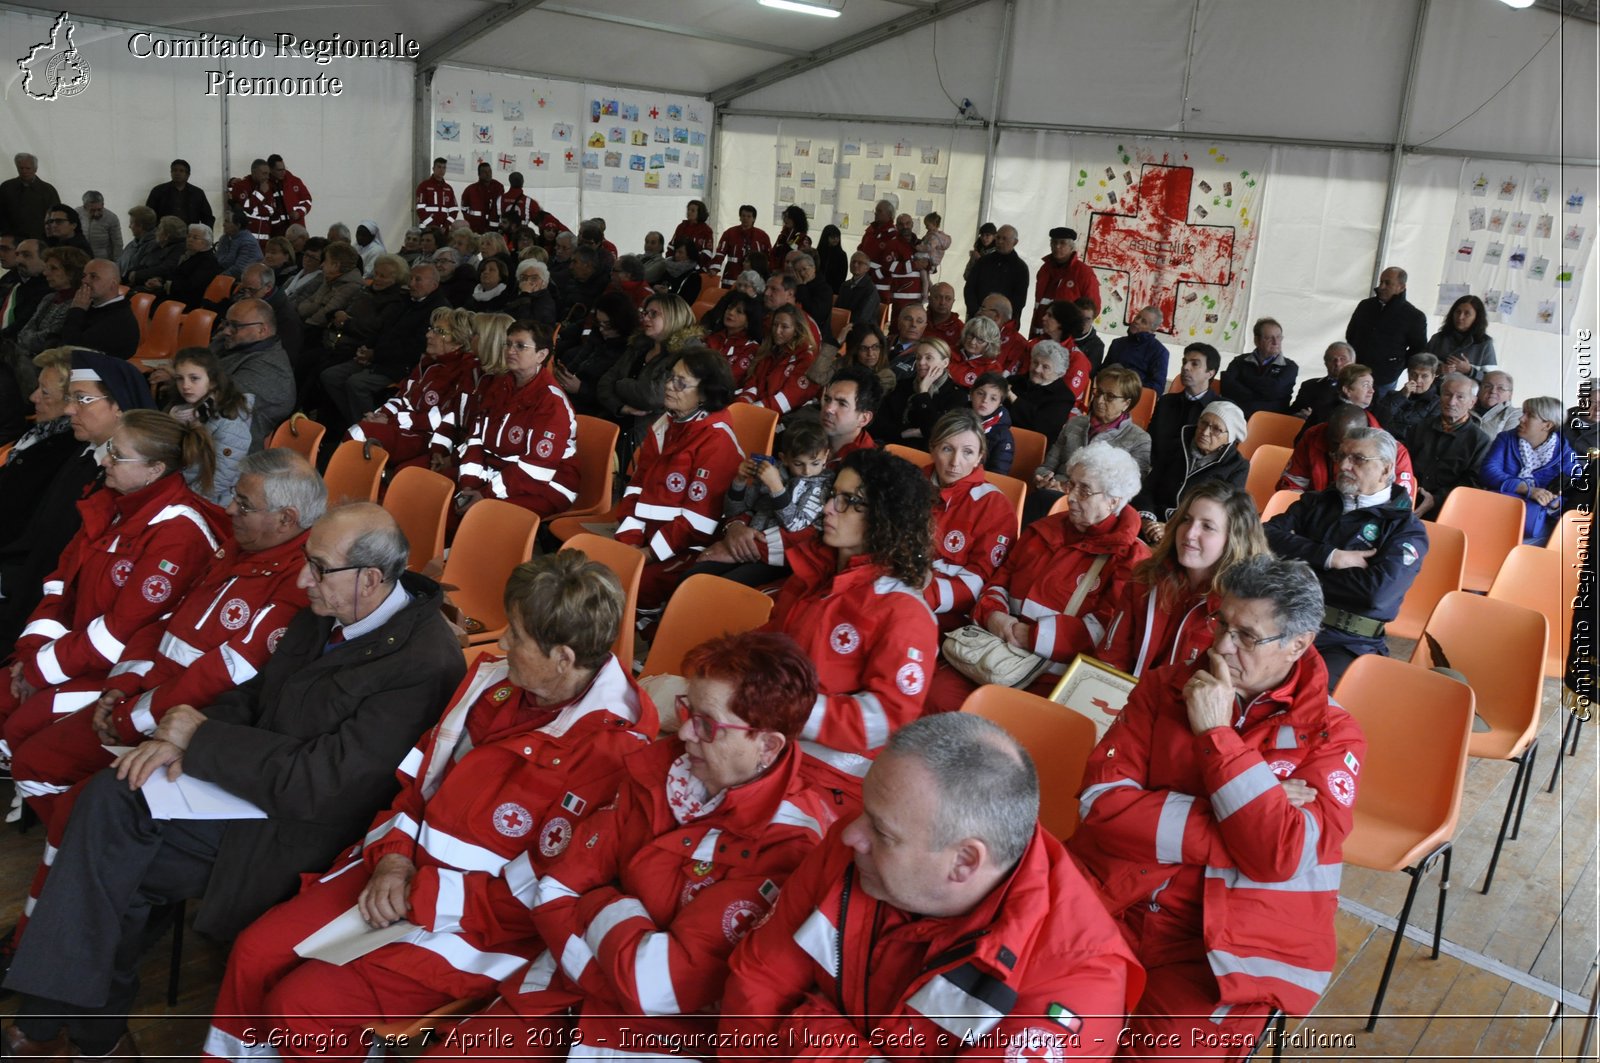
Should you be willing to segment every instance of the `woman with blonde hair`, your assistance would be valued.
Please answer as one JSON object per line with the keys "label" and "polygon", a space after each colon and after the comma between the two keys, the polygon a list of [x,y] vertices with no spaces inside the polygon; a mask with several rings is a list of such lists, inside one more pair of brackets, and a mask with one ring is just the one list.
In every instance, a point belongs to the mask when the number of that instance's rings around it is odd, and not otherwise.
{"label": "woman with blonde hair", "polygon": [[[366,416],[349,430],[348,439],[372,442],[390,452],[389,468],[427,464],[436,433],[443,429],[447,411],[463,409],[466,398],[474,392],[482,376],[482,369],[471,349],[475,339],[475,315],[469,310],[440,307],[430,316],[424,356],[393,398]],[[451,447],[455,437],[447,436]]]}
{"label": "woman with blonde hair", "polygon": [[679,354],[703,335],[689,304],[675,295],[655,294],[646,299],[639,313],[639,325],[621,356],[599,379],[598,397],[608,416],[622,426],[628,447],[637,443],[648,426],[664,411],[665,383]]}
{"label": "woman with blonde hair", "polygon": [[737,394],[736,401],[761,406],[785,414],[803,405],[816,395],[817,385],[806,375],[818,355],[802,312],[796,305],[784,305],[773,310],[766,324],[767,333],[746,374],[744,385]]}

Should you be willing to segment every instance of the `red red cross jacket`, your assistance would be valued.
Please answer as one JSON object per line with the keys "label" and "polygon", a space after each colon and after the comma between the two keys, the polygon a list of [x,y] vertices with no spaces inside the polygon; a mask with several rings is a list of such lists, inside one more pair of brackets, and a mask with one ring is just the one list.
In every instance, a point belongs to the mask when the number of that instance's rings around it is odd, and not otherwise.
{"label": "red red cross jacket", "polygon": [[[513,187],[503,191],[498,197],[494,205],[494,216],[499,227],[503,227],[505,217],[508,211],[515,211],[523,224],[528,225],[528,214],[531,209],[537,209],[537,202],[531,199],[522,188]],[[538,226],[532,226],[532,230],[537,234]]]}
{"label": "red red cross jacket", "polygon": [[[757,533],[761,541],[766,563],[776,567],[788,567],[786,551],[795,545],[812,542],[815,538],[815,530],[810,528],[797,532],[791,532],[779,523]],[[853,439],[846,442],[830,455],[826,469],[834,474],[848,455],[856,450],[876,448],[877,444],[866,430],[862,428]],[[731,519],[742,522],[748,518],[742,514]]]}
{"label": "red red cross jacket", "polygon": [[749,256],[755,252],[769,253],[772,247],[770,237],[762,229],[754,227],[747,230],[737,225],[726,229],[718,240],[712,260],[710,271],[721,275],[730,286],[739,273],[747,267]]}
{"label": "red red cross jacket", "polygon": [[546,517],[570,508],[576,497],[579,474],[577,458],[577,425],[572,407],[547,366],[520,388],[510,372],[486,378],[475,395],[458,471],[458,487],[479,492],[488,497],[507,500]]}
{"label": "red red cross jacket", "polygon": [[791,544],[785,554],[794,574],[782,585],[767,629],[791,635],[817,668],[819,684],[817,703],[801,735],[801,748],[813,759],[814,775],[855,794],[870,764],[893,730],[920,717],[938,650],[938,625],[919,591],[892,577],[865,555],[854,557],[838,572],[836,551],[815,537]]}
{"label": "red red cross jacket", "polygon": [[668,413],[652,424],[640,449],[636,470],[620,504],[617,541],[645,549],[652,560],[660,563],[709,544],[720,522],[723,499],[744,457],[726,411],[702,412],[689,420],[677,421]]}
{"label": "red red cross jacket", "polygon": [[1097,275],[1075,252],[1063,263],[1050,256],[1046,256],[1036,274],[1034,309],[1030,329],[1030,335],[1041,335],[1044,313],[1051,302],[1060,299],[1073,302],[1086,297],[1092,300],[1097,314],[1101,306],[1101,297]]}
{"label": "red red cross jacket", "polygon": [[698,258],[705,259],[711,254],[715,237],[711,227],[703,222],[692,222],[687,219],[678,223],[667,246],[668,256],[681,243],[687,242],[696,249]]}
{"label": "red red cross jacket", "polygon": [[1203,658],[1213,641],[1207,622],[1207,617],[1220,606],[1220,596],[1214,593],[1200,595],[1186,593],[1170,603],[1162,603],[1152,584],[1130,578],[1124,585],[1121,598],[1095,653],[1097,657],[1120,670],[1139,677],[1155,667],[1171,664],[1193,664]]}
{"label": "red red cross jacket", "polygon": [[[1288,464],[1277,485],[1277,490],[1296,490],[1304,492],[1323,491],[1334,484],[1326,437],[1326,424],[1313,426],[1303,432],[1295,444]],[[1395,483],[1405,488],[1414,506],[1416,500],[1416,483],[1409,451],[1402,441],[1396,440]],[[1376,417],[1369,410],[1367,417],[1370,427],[1381,427]]]}
{"label": "red red cross jacket", "polygon": [[213,565],[161,622],[142,627],[129,642],[123,660],[113,668],[102,689],[117,691],[125,699],[114,712],[113,721],[124,743],[135,744],[152,733],[167,709],[182,703],[204,708],[219,694],[251,679],[274,651],[290,620],[307,605],[307,593],[296,585],[304,563],[302,552],[309,532],[303,532],[287,542],[267,550],[236,554],[228,563]]}
{"label": "red red cross jacket", "polygon": [[246,218],[246,227],[260,242],[264,242],[271,237],[274,224],[277,217],[276,190],[270,186],[264,193],[249,176],[230,180],[228,187],[228,197],[231,203],[244,211]]}
{"label": "red red cross jacket", "polygon": [[537,951],[532,909],[538,872],[567,848],[582,817],[612,802],[621,779],[623,757],[654,739],[659,727],[656,709],[614,658],[608,658],[584,692],[553,715],[536,707],[510,682],[504,658],[484,659],[462,685],[438,724],[423,737],[398,768],[401,789],[391,808],[379,816],[360,847],[359,858],[369,875],[385,855],[396,852],[417,864],[406,916],[420,928],[399,949],[389,946],[369,960],[458,997],[486,995]]}
{"label": "red red cross jacket", "polygon": [[758,357],[748,368],[744,387],[736,394],[736,401],[759,405],[786,414],[814,399],[818,391],[817,384],[806,375],[817,356],[817,347],[795,344],[786,352],[773,346],[764,357]]}
{"label": "red red cross jacket", "polygon": [[304,224],[313,204],[311,193],[302,179],[290,172],[286,171],[277,188],[277,202],[278,212],[275,222],[275,235],[282,235],[277,229],[285,230],[292,224]]}
{"label": "red red cross jacket", "polygon": [[475,355],[467,352],[456,352],[436,361],[423,360],[403,382],[398,393],[378,409],[390,418],[384,424],[362,420],[350,429],[348,438],[358,441],[373,440],[391,453],[391,466],[414,459],[433,449],[452,454],[458,443],[466,405],[482,378],[482,370]]}
{"label": "red red cross jacket", "polygon": [[751,363],[759,349],[760,344],[743,331],[731,335],[724,330],[718,330],[705,337],[705,343],[708,348],[721,352],[727,357],[736,388],[744,385]]}
{"label": "red red cross jacket", "polygon": [[954,357],[959,357],[964,324],[957,313],[953,311],[943,323],[933,323],[930,318],[923,335],[943,340],[950,349]]}
{"label": "red red cross jacket", "polygon": [[[974,386],[979,376],[989,372],[997,372],[1005,376],[1011,376],[1027,370],[1026,359],[1028,348],[1026,343],[1012,344],[1003,340],[999,354],[992,358],[973,358],[958,347],[953,349],[953,356],[948,368],[948,374],[960,387],[969,389]],[[1015,360],[1021,358],[1021,363]]]}
{"label": "red red cross jacket", "polygon": [[460,201],[463,217],[474,233],[481,234],[487,232],[497,223],[499,216],[499,203],[505,193],[504,187],[499,181],[491,179],[487,186],[476,181],[466,186],[461,194]]}
{"label": "red red cross jacket", "polygon": [[874,223],[866,229],[858,248],[870,261],[875,284],[882,302],[887,305],[900,297],[899,283],[906,278],[896,273],[896,267],[902,264],[908,265],[916,250],[902,239],[897,228],[891,223]]}
{"label": "red red cross jacket", "polygon": [[[1164,666],[1147,673],[1089,759],[1081,800],[1083,820],[1071,842],[1072,854],[1094,879],[1113,914],[1145,905],[1194,913],[1190,926],[1167,926],[1164,940],[1138,940],[1135,951],[1146,958],[1164,949],[1203,952],[1220,986],[1223,1006],[1265,1001],[1294,1015],[1308,1014],[1328,984],[1338,954],[1334,926],[1343,842],[1350,829],[1365,741],[1354,719],[1327,697],[1327,671],[1315,649],[1308,649],[1281,684],[1246,705],[1239,701],[1240,724],[1193,734],[1182,689],[1195,670],[1208,664]],[[1282,780],[1299,778],[1317,792],[1311,804],[1296,809],[1283,794]]]}
{"label": "red red cross jacket", "polygon": [[420,225],[427,227],[435,226],[448,228],[456,216],[457,201],[453,188],[447,181],[430,176],[416,186],[416,216]]}
{"label": "red red cross jacket", "polygon": [[[984,590],[973,610],[973,622],[983,626],[991,614],[1002,611],[1027,622],[1033,627],[1028,649],[1053,661],[1049,671],[1059,675],[1076,654],[1091,651],[1104,635],[1134,565],[1148,556],[1149,551],[1139,539],[1140,519],[1130,505],[1124,508],[1087,532],[1078,532],[1065,512],[1039,519],[1025,528],[1017,544]],[[1088,574],[1097,555],[1108,559],[1074,617],[1064,613],[1080,581]]]}
{"label": "red red cross jacket", "polygon": [[128,643],[145,627],[152,626],[201,579],[207,566],[233,551],[231,529],[221,509],[190,491],[180,473],[168,473],[150,486],[125,495],[103,488],[78,503],[83,525],[62,553],[57,569],[43,583],[44,596],[16,644],[14,660],[22,662],[24,678],[35,687],[57,686],[75,677],[103,675],[123,658]]}
{"label": "red red cross jacket", "polygon": [[683,1054],[707,1058],[715,1053],[695,1049],[692,1039],[713,1033],[730,955],[746,934],[768,916],[793,868],[821,841],[831,799],[806,785],[798,751],[787,750],[765,775],[727,791],[712,810],[680,824],[671,801],[685,797],[688,767],[682,743],[674,738],[628,756],[615,805],[598,813],[577,832],[584,842],[571,848],[542,875],[535,894],[534,921],[549,949],[524,974],[502,984],[502,995],[519,1015],[548,1015],[575,1007],[586,1044],[622,1045],[624,1028],[636,1035],[685,1038]]}
{"label": "red red cross jacket", "polygon": [[933,578],[923,596],[938,619],[940,630],[945,633],[964,624],[985,583],[1002,563],[1017,535],[1017,511],[1001,490],[988,482],[981,464],[965,477],[950,486],[936,486],[935,535],[936,558],[933,563]]}
{"label": "red red cross jacket", "polygon": [[1060,845],[1039,826],[1010,875],[968,914],[950,917],[918,917],[872,897],[863,889],[840,823],[791,876],[771,917],[750,935],[733,956],[719,1030],[725,1037],[775,1036],[776,1048],[762,1058],[861,1061],[912,1057],[947,1059],[1112,1059],[1125,1014],[1143,991],[1143,973],[1089,884]]}

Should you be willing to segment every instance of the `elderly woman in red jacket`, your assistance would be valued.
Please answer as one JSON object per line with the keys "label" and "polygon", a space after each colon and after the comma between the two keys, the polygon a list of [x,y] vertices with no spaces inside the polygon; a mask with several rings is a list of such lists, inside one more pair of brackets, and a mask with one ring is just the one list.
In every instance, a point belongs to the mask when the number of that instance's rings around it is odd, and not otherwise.
{"label": "elderly woman in red jacket", "polygon": [[[1128,503],[1140,488],[1138,468],[1130,454],[1104,443],[1090,443],[1073,454],[1063,482],[1069,510],[1045,517],[1028,526],[1007,558],[983,590],[972,613],[972,621],[1017,648],[1043,657],[1048,663],[1030,690],[1046,694],[1078,653],[1091,653],[1104,635],[1134,566],[1150,554],[1138,537],[1141,519]],[[952,667],[940,668],[929,701],[934,711],[956,711],[976,685]]]}
{"label": "elderly woman in red jacket", "polygon": [[429,1054],[447,1057],[527,1058],[574,1043],[620,1045],[630,1036],[679,1045],[651,1053],[709,1059],[717,1054],[711,1040],[731,952],[743,937],[771,913],[783,882],[820,840],[833,795],[807,784],[796,742],[816,699],[816,674],[803,652],[786,636],[755,632],[717,638],[692,650],[685,661],[689,692],[677,700],[678,736],[628,756],[615,802],[580,825],[576,844],[542,873],[532,888],[533,920],[546,949],[529,967],[502,982],[499,1001],[442,1036]]}
{"label": "elderly woman in red jacket", "polygon": [[938,619],[941,633],[965,624],[979,593],[1005,558],[1017,535],[1017,510],[1001,490],[988,482],[984,469],[987,441],[977,414],[968,408],[946,412],[933,426],[929,449],[933,460],[927,472],[937,496],[934,503],[934,550],[932,578],[923,596]]}
{"label": "elderly woman in red jacket", "polygon": [[447,447],[455,443],[445,423],[475,390],[482,376],[482,369],[471,349],[474,339],[474,315],[471,311],[441,307],[430,316],[424,355],[414,371],[402,382],[398,393],[350,429],[348,438],[358,441],[370,440],[390,453],[390,470],[404,465],[429,465],[431,448],[442,439]]}
{"label": "elderly woman in red jacket", "polygon": [[546,517],[572,507],[578,488],[577,429],[574,410],[551,371],[551,329],[535,321],[518,321],[507,328],[505,344],[506,371],[484,378],[470,403],[458,468],[455,513],[461,515],[483,497],[506,500]]}
{"label": "elderly woman in red jacket", "polygon": [[[507,656],[481,659],[437,724],[398,766],[399,794],[366,835],[322,879],[308,878],[298,896],[268,911],[237,939],[224,976],[205,1050],[208,1058],[252,1058],[262,1053],[247,1041],[253,1028],[289,1031],[279,1050],[285,1058],[316,1058],[321,1038],[354,1047],[376,1016],[422,1014],[460,997],[488,997],[498,982],[521,968],[541,947],[530,909],[541,874],[587,824],[582,817],[610,803],[624,774],[624,756],[648,748],[658,729],[656,710],[609,651],[622,617],[623,593],[611,571],[577,551],[561,551],[519,565],[504,594],[510,624],[500,643]],[[352,909],[366,926],[380,930],[403,920],[415,925],[408,933],[341,965],[297,956],[294,946]]]}

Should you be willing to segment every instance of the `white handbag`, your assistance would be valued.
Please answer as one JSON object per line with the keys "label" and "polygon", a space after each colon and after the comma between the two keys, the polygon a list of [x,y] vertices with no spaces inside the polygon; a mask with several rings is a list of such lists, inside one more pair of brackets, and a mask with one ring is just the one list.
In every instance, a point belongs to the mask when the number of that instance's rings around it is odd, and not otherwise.
{"label": "white handbag", "polygon": [[[942,643],[942,653],[948,663],[967,678],[980,685],[991,684],[1012,687],[1027,687],[1050,665],[1050,659],[1019,648],[976,624],[968,624],[948,634]],[[1095,586],[1110,555],[1097,555],[1066,606],[1063,615],[1076,616],[1091,588]]]}

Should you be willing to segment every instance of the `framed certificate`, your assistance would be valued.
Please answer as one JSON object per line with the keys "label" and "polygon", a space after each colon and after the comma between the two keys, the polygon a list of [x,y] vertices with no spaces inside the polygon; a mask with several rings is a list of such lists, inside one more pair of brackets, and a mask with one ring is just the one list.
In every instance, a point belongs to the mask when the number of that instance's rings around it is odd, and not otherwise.
{"label": "framed certificate", "polygon": [[1051,700],[1075,711],[1091,720],[1095,724],[1098,741],[1116,719],[1138,681],[1136,677],[1113,668],[1102,660],[1080,653],[1072,662],[1050,695]]}

